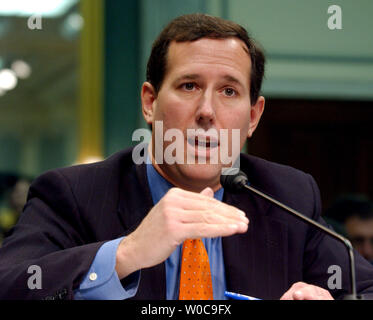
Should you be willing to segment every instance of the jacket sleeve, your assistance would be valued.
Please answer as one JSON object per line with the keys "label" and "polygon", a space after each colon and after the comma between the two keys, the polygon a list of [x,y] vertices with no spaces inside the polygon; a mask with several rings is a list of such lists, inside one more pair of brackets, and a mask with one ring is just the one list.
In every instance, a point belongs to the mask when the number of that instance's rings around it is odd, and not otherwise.
{"label": "jacket sleeve", "polygon": [[18,222],[4,241],[0,253],[0,299],[73,299],[73,291],[78,288],[81,282],[88,271],[99,249],[105,241],[95,242],[80,213],[70,185],[66,179],[60,171],[55,170],[46,173],[36,179],[30,188],[26,205]]}
{"label": "jacket sleeve", "polygon": [[[308,283],[312,283],[330,291],[334,298],[341,299],[344,295],[349,294],[351,289],[349,257],[347,249],[341,242],[319,231],[312,227],[308,229],[303,265],[304,275],[304,281]],[[357,291],[358,294],[364,294],[366,298],[373,299],[373,266],[354,250]],[[328,226],[321,216],[321,201],[318,187],[312,177],[308,175],[314,196],[314,212],[311,218],[326,226]]]}

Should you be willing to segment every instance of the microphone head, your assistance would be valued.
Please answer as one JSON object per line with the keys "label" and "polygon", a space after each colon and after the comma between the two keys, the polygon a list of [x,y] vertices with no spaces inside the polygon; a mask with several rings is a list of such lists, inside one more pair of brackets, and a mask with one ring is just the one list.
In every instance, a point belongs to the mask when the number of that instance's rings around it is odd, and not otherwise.
{"label": "microphone head", "polygon": [[245,173],[241,171],[237,168],[226,168],[228,169],[224,169],[222,173],[220,178],[220,182],[224,189],[229,191],[235,193],[243,189],[246,184],[248,183],[248,179]]}

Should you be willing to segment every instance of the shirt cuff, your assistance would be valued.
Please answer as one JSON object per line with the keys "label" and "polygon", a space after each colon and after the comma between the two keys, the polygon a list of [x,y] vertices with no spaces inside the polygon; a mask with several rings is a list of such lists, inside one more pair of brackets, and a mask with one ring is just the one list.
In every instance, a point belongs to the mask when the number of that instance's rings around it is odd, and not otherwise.
{"label": "shirt cuff", "polygon": [[136,293],[139,285],[140,277],[140,271],[138,271],[129,276],[126,286],[123,287],[115,269],[116,261],[116,254],[119,244],[124,237],[123,237],[104,243],[98,251],[92,264],[87,274],[80,285],[80,287],[74,291],[74,300],[121,300],[133,297]]}

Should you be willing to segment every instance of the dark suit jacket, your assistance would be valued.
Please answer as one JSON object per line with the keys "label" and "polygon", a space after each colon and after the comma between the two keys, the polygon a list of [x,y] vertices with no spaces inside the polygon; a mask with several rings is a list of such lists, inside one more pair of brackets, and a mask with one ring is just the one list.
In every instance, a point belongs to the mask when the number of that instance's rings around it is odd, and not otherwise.
{"label": "dark suit jacket", "polygon": [[[73,299],[73,290],[77,288],[88,271],[97,251],[103,243],[129,233],[135,229],[153,206],[146,175],[145,165],[133,165],[130,149],[118,153],[99,163],[77,166],[49,171],[36,179],[30,188],[27,203],[19,220],[0,250],[0,299]],[[346,250],[341,244],[318,232],[278,208],[250,193],[232,194],[226,191],[223,201],[243,210],[251,221],[247,233],[223,238],[223,252],[228,290],[266,299],[278,299],[294,282],[303,281],[327,288],[329,276],[328,269],[331,265],[339,265],[342,271],[343,285],[342,290],[332,290],[332,294],[338,298],[349,290],[349,268]],[[312,177],[298,170],[242,154],[241,169],[246,172],[252,184],[293,208],[320,222],[321,207],[318,189]],[[135,299],[166,299],[165,267],[163,263],[141,271],[141,280]],[[373,292],[373,267],[357,254],[356,258],[357,286],[359,292]],[[27,283],[31,274],[27,272],[30,265],[39,265],[42,271],[42,289],[29,290]]]}

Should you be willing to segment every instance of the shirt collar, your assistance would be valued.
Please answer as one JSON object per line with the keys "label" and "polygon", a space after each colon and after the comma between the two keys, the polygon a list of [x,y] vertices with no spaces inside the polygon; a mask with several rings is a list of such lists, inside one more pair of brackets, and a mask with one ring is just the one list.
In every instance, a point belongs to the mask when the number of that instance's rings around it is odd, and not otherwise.
{"label": "shirt collar", "polygon": [[[154,205],[158,203],[158,202],[168,191],[170,189],[174,186],[168,181],[159,174],[150,161],[149,160],[147,165],[146,163],[147,179],[148,177],[149,186],[151,193]],[[218,189],[214,194],[214,198],[220,201],[222,201],[224,192],[223,188]]]}

